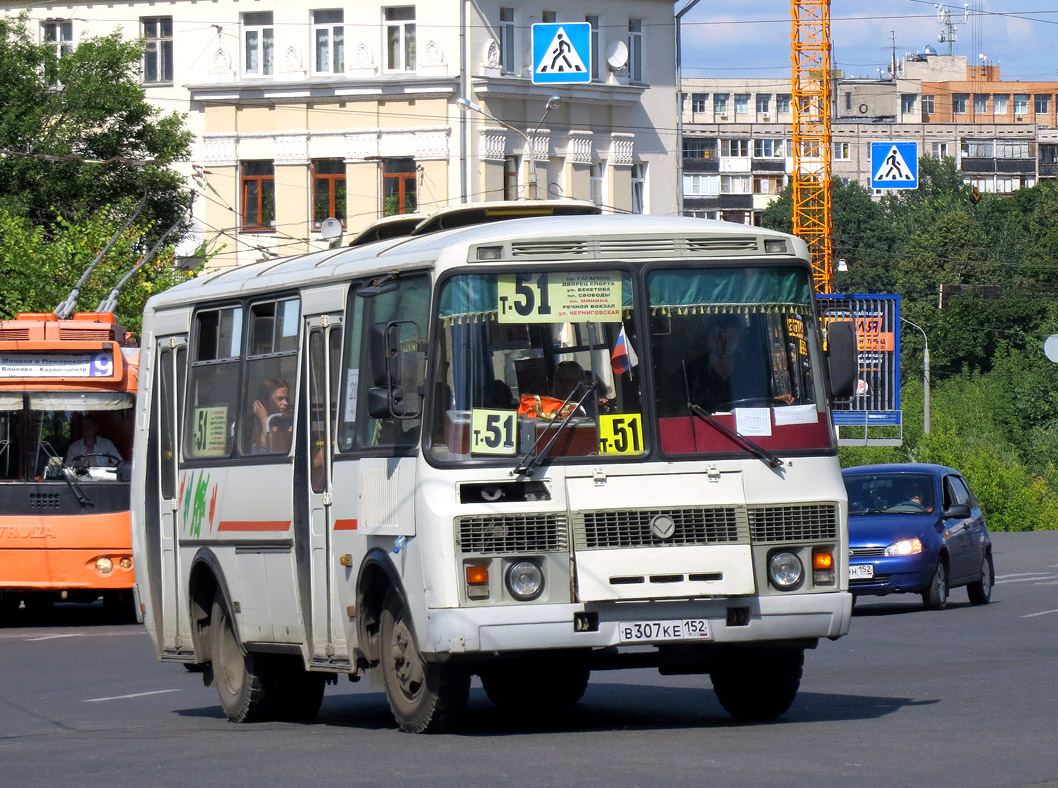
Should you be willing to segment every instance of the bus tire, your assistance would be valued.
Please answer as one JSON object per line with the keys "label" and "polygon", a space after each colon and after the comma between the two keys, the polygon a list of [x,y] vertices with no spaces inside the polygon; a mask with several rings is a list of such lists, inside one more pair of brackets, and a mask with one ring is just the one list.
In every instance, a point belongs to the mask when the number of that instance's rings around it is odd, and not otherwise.
{"label": "bus tire", "polygon": [[381,670],[387,698],[394,719],[403,731],[413,733],[434,733],[449,727],[465,706],[468,698],[470,679],[469,673],[450,666],[426,662],[421,655],[401,597],[391,589],[384,600],[380,626]]}
{"label": "bus tire", "polygon": [[774,719],[785,713],[793,703],[799,688],[804,662],[804,650],[799,648],[747,648],[734,651],[716,663],[710,672],[713,688],[723,708],[735,719],[757,721]]}
{"label": "bus tire", "polygon": [[266,656],[244,651],[236,637],[233,622],[222,595],[218,593],[213,602],[210,627],[211,658],[214,680],[223,710],[228,719],[234,722],[253,722],[265,720],[271,716],[270,699],[271,684]]}
{"label": "bus tire", "polygon": [[484,690],[492,703],[502,709],[527,708],[541,710],[554,709],[575,704],[583,697],[590,679],[590,671],[584,664],[561,665],[534,665],[527,661],[518,660],[511,662],[497,664],[484,669],[479,674]]}

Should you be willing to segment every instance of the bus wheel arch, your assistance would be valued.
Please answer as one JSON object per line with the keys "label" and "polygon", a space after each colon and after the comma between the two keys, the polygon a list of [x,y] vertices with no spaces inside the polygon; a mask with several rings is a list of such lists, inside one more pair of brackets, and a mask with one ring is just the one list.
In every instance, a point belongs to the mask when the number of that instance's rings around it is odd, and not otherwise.
{"label": "bus wheel arch", "polygon": [[[211,638],[210,631],[214,601],[220,593],[229,611],[235,610],[218,559],[210,549],[203,548],[193,557],[188,584],[188,599],[192,636],[192,642],[196,663],[205,664],[211,661]],[[208,685],[212,679],[211,671],[207,670],[204,679]],[[236,639],[240,639],[236,626],[234,632]]]}
{"label": "bus wheel arch", "polygon": [[381,657],[380,640],[381,618],[386,599],[391,590],[399,596],[406,609],[407,599],[400,578],[385,553],[379,549],[374,549],[367,554],[361,564],[357,579],[356,590],[356,602],[358,647],[368,665],[377,665]]}

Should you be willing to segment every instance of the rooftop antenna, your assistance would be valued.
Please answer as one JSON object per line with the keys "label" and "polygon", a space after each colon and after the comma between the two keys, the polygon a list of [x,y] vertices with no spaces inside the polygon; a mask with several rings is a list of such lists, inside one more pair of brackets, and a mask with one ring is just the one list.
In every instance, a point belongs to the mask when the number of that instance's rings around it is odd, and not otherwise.
{"label": "rooftop antenna", "polygon": [[[939,42],[948,44],[947,55],[950,56],[953,54],[952,45],[957,39],[958,25],[953,22],[951,11],[949,7],[940,4],[936,4],[937,16],[939,22],[944,28],[937,38]],[[963,8],[964,12],[964,16],[961,24],[965,24],[969,16],[969,8],[968,4],[964,4]]]}
{"label": "rooftop antenna", "polygon": [[77,283],[65,299],[55,308],[54,312],[59,319],[66,319],[73,313],[80,295],[80,291],[90,274],[108,251],[140,214],[144,208],[147,200],[147,192],[145,191],[141,202],[136,210],[120,229],[115,233],[104,247],[96,256],[92,262],[85,270]]}
{"label": "rooftop antenna", "polygon": [[179,219],[164,232],[155,244],[128,273],[119,282],[112,290],[106,299],[100,302],[97,312],[114,312],[119,294],[124,285],[160,250],[165,240],[185,220],[182,213]]}

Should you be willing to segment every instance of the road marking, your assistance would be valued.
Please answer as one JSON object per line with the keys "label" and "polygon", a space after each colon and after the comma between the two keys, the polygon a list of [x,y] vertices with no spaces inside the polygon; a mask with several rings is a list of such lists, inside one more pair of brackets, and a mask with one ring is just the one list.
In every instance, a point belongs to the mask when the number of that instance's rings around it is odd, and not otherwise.
{"label": "road marking", "polygon": [[55,639],[68,638],[82,637],[83,635],[79,633],[74,633],[72,634],[57,634],[49,635],[33,638],[27,638],[25,642],[35,642],[51,640]]}
{"label": "road marking", "polygon": [[1028,572],[1024,573],[1014,573],[996,576],[996,580],[1004,580],[1012,578],[1029,577],[1044,575],[1050,574],[1047,572]]}
{"label": "road marking", "polygon": [[1056,578],[1054,574],[1044,574],[1042,573],[1038,575],[1030,577],[1021,577],[1003,580],[997,579],[994,584],[1009,583],[1021,583],[1032,582],[1038,584],[1045,581],[1049,581]]}
{"label": "road marking", "polygon": [[179,689],[165,689],[124,695],[89,699],[84,699],[83,702],[100,702],[135,698],[154,695],[178,692],[183,691]]}
{"label": "road marking", "polygon": [[1054,614],[1058,613],[1058,609],[1055,609],[1029,614],[1024,615],[1021,617],[1026,618],[1035,617],[1050,614]]}

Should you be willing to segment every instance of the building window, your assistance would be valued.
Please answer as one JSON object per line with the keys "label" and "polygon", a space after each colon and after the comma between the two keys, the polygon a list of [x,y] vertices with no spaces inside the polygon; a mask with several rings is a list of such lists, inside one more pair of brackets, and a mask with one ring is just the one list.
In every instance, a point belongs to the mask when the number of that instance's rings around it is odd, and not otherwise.
{"label": "building window", "polygon": [[501,73],[506,74],[515,74],[515,8],[501,7],[499,11],[499,41]]}
{"label": "building window", "polygon": [[54,48],[56,58],[60,58],[71,53],[73,48],[72,20],[52,20],[41,23],[41,30],[42,42]]}
{"label": "building window", "polygon": [[787,94],[778,94],[776,97],[776,113],[789,113],[791,108],[790,106],[791,96]]}
{"label": "building window", "polygon": [[1029,156],[1029,143],[1026,141],[998,141],[995,146],[996,154],[996,158],[1019,159],[1027,159]]}
{"label": "building window", "polygon": [[1035,94],[1034,108],[1036,114],[1047,114],[1049,111],[1049,95],[1043,94]]}
{"label": "building window", "polygon": [[243,56],[244,74],[253,76],[273,75],[274,63],[274,39],[273,16],[271,12],[242,13],[243,43]]}
{"label": "building window", "polygon": [[415,44],[415,7],[406,7],[383,8],[384,25],[386,39],[386,71],[414,71],[416,51]]}
{"label": "building window", "polygon": [[751,178],[749,174],[743,175],[720,175],[720,194],[747,194],[751,193]]}
{"label": "building window", "polygon": [[387,158],[382,160],[383,176],[383,216],[387,216],[417,212],[417,176],[415,160],[411,158]]}
{"label": "building window", "polygon": [[749,98],[749,94],[735,94],[735,114],[744,114],[748,113]]}
{"label": "building window", "polygon": [[683,158],[688,159],[711,159],[715,158],[716,152],[716,143],[715,139],[696,137],[684,137],[683,142]]}
{"label": "building window", "polygon": [[692,113],[702,113],[706,112],[706,105],[708,97],[708,94],[702,93],[694,93],[692,96]]}
{"label": "building window", "polygon": [[770,95],[766,94],[758,94],[756,98],[756,110],[758,114],[768,114],[770,109]]}
{"label": "building window", "polygon": [[909,114],[914,112],[916,94],[901,94],[901,114]]}
{"label": "building window", "polygon": [[714,115],[722,119],[726,119],[728,110],[728,100],[729,94],[718,94],[714,94],[713,100],[714,108]]}
{"label": "building window", "polygon": [[953,114],[965,114],[967,110],[967,102],[968,94],[953,94],[952,99],[952,110]]}
{"label": "building window", "polygon": [[720,157],[750,157],[750,139],[720,139]]}
{"label": "building window", "polygon": [[312,161],[313,189],[313,225],[318,228],[326,218],[335,218],[342,222],[343,228],[346,223],[346,169],[343,159],[320,159]]}
{"label": "building window", "polygon": [[962,156],[970,158],[993,158],[995,154],[995,149],[994,142],[990,140],[963,140],[961,144]]}
{"label": "building window", "polygon": [[719,194],[719,175],[695,174],[685,174],[683,178],[684,194],[692,196],[715,196]]}
{"label": "building window", "polygon": [[1028,95],[1024,94],[1015,94],[1014,99],[1014,111],[1015,115],[1025,115],[1028,111]]}
{"label": "building window", "polygon": [[933,142],[931,148],[933,156],[938,159],[950,156],[950,145],[946,142]]}
{"label": "building window", "polygon": [[327,73],[342,74],[344,70],[344,10],[321,10],[313,11],[313,43],[315,54],[314,63],[315,73]]}
{"label": "building window", "polygon": [[597,80],[599,76],[598,67],[599,36],[600,18],[596,15],[587,15],[584,20],[590,24],[591,67],[591,80]]}
{"label": "building window", "polygon": [[275,195],[274,166],[272,161],[243,161],[241,165],[241,189],[243,220],[243,230],[256,231],[272,229],[275,227]]}
{"label": "building window", "polygon": [[851,160],[851,143],[847,141],[843,141],[833,143],[833,156],[834,160]]}
{"label": "building window", "polygon": [[923,116],[931,115],[935,113],[935,96],[931,95],[925,94],[921,96],[921,111]]}
{"label": "building window", "polygon": [[542,23],[557,23],[557,12],[553,11],[543,11],[541,19]]}
{"label": "building window", "polygon": [[753,140],[753,156],[756,158],[781,158],[785,157],[785,140],[772,138],[759,138]]}
{"label": "building window", "polygon": [[783,187],[783,176],[753,176],[753,194],[778,195],[781,191]]}
{"label": "building window", "polygon": [[603,165],[599,162],[593,162],[590,166],[589,182],[590,190],[590,200],[599,206],[603,205],[604,195],[604,184]]}
{"label": "building window", "polygon": [[988,110],[988,94],[974,94],[974,113],[979,114],[987,114]]}
{"label": "building window", "polygon": [[142,34],[145,41],[142,70],[143,83],[171,83],[173,79],[173,17],[148,17],[141,19]]}
{"label": "building window", "polygon": [[1047,145],[1039,145],[1039,159],[1040,163],[1053,164],[1058,163],[1058,145],[1051,144]]}
{"label": "building window", "polygon": [[628,48],[629,52],[628,63],[629,80],[638,83],[643,81],[643,64],[644,60],[643,43],[643,19],[629,19],[628,26]]}
{"label": "building window", "polygon": [[632,213],[639,214],[645,213],[645,204],[646,164],[637,162],[632,164],[631,173],[632,205],[631,207]]}
{"label": "building window", "polygon": [[1009,94],[995,94],[993,97],[993,110],[994,114],[1006,114],[1008,111],[1008,106]]}
{"label": "building window", "polygon": [[503,199],[507,201],[515,201],[519,199],[519,157],[514,155],[510,155],[504,157],[503,186]]}

